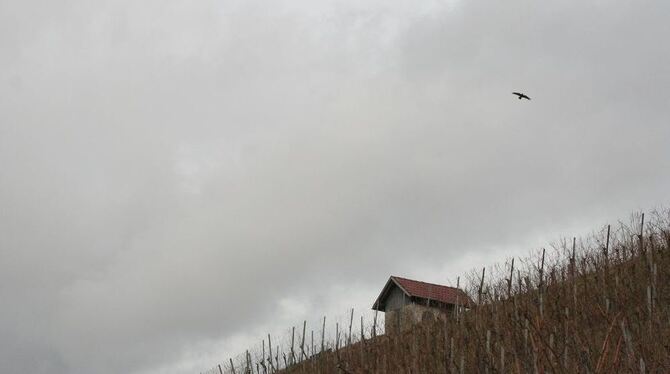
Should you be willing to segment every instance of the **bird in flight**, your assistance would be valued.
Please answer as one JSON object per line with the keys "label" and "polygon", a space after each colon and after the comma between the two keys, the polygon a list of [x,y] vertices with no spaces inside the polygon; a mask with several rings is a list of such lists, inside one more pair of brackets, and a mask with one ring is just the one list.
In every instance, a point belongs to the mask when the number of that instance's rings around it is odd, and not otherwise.
{"label": "bird in flight", "polygon": [[513,92],[514,95],[517,95],[519,100],[523,99],[532,100],[528,96],[522,93],[517,92]]}

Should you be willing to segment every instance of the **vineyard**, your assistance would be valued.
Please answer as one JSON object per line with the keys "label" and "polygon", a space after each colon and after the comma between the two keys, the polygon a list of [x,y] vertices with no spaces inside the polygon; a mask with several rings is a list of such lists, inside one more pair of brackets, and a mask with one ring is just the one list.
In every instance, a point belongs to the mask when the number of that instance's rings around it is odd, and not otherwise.
{"label": "vineyard", "polygon": [[353,314],[347,327],[337,326],[335,341],[314,343],[314,331],[306,344],[304,324],[293,337],[290,346],[281,352],[268,350],[255,350],[212,369],[212,373],[470,373],[608,373],[619,372],[670,373],[670,214],[669,210],[633,217],[630,223],[605,227],[588,238],[563,240],[525,259],[512,259],[502,265],[466,274],[464,288],[478,304],[469,310],[455,308],[447,320],[428,319],[396,334],[383,335],[375,319],[372,327],[361,324],[360,332],[352,333]]}

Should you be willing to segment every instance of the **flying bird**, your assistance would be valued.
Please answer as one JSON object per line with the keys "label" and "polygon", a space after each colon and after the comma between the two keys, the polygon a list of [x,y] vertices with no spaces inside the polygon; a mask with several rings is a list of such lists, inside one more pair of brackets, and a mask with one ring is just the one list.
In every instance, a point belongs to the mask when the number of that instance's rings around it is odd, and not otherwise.
{"label": "flying bird", "polygon": [[514,95],[517,95],[519,100],[523,99],[532,100],[528,96],[522,93],[517,92],[513,92]]}

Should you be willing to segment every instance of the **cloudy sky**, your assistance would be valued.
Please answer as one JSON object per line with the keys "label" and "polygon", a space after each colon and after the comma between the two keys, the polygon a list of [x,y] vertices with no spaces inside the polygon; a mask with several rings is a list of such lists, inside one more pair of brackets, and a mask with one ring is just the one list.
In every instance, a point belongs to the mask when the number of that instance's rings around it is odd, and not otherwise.
{"label": "cloudy sky", "polygon": [[[670,44],[670,1],[521,0],[429,1],[393,0],[291,1],[213,0],[82,1],[0,0],[0,371],[4,373],[195,373],[209,368],[267,335],[311,318],[367,309],[390,274],[448,283],[467,271],[527,252],[562,236],[584,233],[636,211],[667,205],[670,188]],[[510,91],[529,93],[533,101],[518,101]]]}

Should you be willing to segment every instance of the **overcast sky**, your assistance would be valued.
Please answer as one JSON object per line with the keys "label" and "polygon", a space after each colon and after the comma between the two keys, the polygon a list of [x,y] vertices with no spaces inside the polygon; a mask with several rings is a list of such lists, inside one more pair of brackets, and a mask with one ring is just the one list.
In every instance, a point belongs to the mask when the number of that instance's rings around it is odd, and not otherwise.
{"label": "overcast sky", "polygon": [[[192,373],[205,370],[267,335],[307,319],[369,308],[390,274],[437,282],[452,282],[467,270],[499,262],[565,236],[583,233],[634,212],[668,204],[670,187],[670,21],[670,1],[513,0],[231,1],[146,0],[88,1],[0,0],[0,371],[4,373]],[[526,92],[533,101],[518,101],[511,91]]]}

